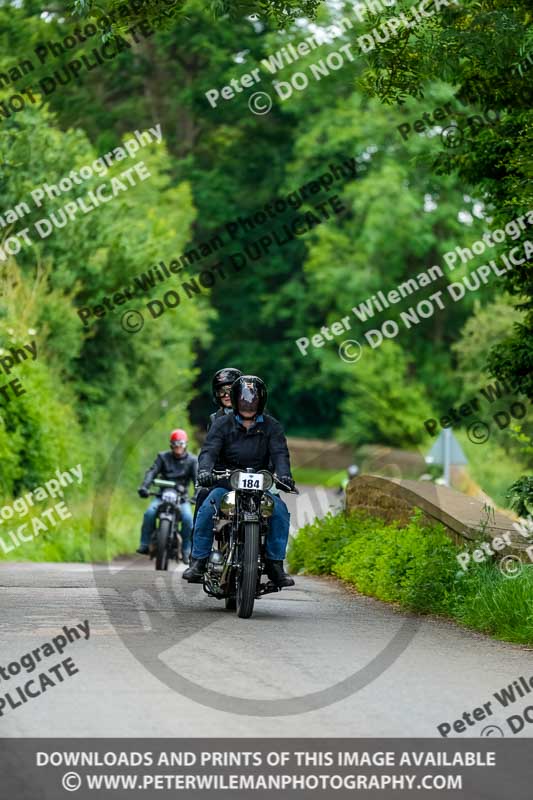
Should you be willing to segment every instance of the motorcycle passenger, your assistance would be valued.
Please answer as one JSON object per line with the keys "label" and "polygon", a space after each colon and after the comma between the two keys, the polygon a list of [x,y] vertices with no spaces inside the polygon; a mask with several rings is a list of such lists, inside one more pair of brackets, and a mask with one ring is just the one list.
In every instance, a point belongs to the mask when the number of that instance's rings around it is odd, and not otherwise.
{"label": "motorcycle passenger", "polygon": [[233,413],[230,394],[231,386],[235,380],[241,376],[242,372],[235,368],[224,368],[217,371],[213,377],[212,382],[212,395],[214,403],[218,406],[217,411],[210,414],[207,430],[209,430],[215,419],[217,419],[226,414]]}
{"label": "motorcycle passenger", "polygon": [[[210,414],[207,426],[207,432],[215,420],[227,414],[232,414],[233,410],[231,404],[230,390],[233,382],[242,375],[241,371],[235,368],[224,368],[217,371],[214,375],[212,381],[212,395],[215,405],[219,406],[216,412]],[[193,527],[196,522],[197,515],[199,510],[209,493],[209,489],[203,487],[199,487],[196,492],[194,497],[195,507],[193,522]]]}
{"label": "motorcycle passenger", "polygon": [[[189,483],[195,484],[197,473],[197,458],[191,454],[187,453],[188,437],[186,432],[182,429],[175,429],[170,436],[170,452],[164,451],[158,454],[153,464],[146,472],[141,487],[137,490],[140,497],[145,498],[149,496],[149,487],[153,480],[158,477],[174,482],[176,486],[181,485],[187,490]],[[144,515],[141,531],[141,540],[140,545],[136,552],[144,555],[150,553],[149,546],[154,532],[157,510],[162,500],[157,496],[152,501]],[[190,502],[180,503],[183,560],[188,562],[191,549],[192,513]]]}
{"label": "motorcycle passenger", "polygon": [[[217,480],[212,471],[216,465],[226,469],[251,468],[255,470],[268,469],[271,462],[278,479],[290,488],[294,488],[286,439],[280,423],[270,415],[262,413],[268,396],[264,382],[256,376],[241,376],[231,386],[231,397],[233,412],[216,419],[209,431],[199,457],[198,485],[212,487],[217,484],[199,510],[195,527],[191,567],[183,573],[182,577],[190,582],[201,582],[212,547],[214,507],[210,501],[214,499],[217,509],[222,498],[230,487],[227,480]],[[290,516],[286,505],[278,495],[271,494],[274,504],[274,511],[269,520],[269,531],[266,538],[265,566],[269,579],[279,587],[293,586],[295,581],[284,572],[283,565],[289,533]]]}

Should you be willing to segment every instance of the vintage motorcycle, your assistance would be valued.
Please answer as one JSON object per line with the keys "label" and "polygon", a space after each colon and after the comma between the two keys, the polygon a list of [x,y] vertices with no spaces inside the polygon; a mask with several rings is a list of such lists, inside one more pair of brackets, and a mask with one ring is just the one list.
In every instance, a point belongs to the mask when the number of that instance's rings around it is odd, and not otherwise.
{"label": "vintage motorcycle", "polygon": [[[151,558],[155,558],[155,567],[157,571],[168,570],[169,560],[174,558],[178,561],[182,560],[182,541],[178,530],[181,519],[180,504],[187,501],[186,488],[180,484],[176,486],[175,482],[161,479],[154,479],[153,483],[163,489],[161,496],[161,503],[157,510],[156,524],[150,548]],[[160,497],[158,492],[150,492],[150,496]]]}
{"label": "vintage motorcycle", "polygon": [[204,591],[210,596],[225,600],[226,609],[237,612],[238,617],[247,618],[252,616],[255,599],[281,589],[269,581],[265,583],[260,580],[265,572],[265,541],[268,530],[268,520],[274,510],[274,501],[266,492],[275,484],[285,492],[298,494],[297,490],[282,484],[277,477],[266,470],[255,472],[250,468],[234,470],[214,471],[213,475],[219,478],[227,478],[232,488],[222,498],[219,511],[215,513],[213,520],[214,530],[213,548],[207,566],[203,581]]}

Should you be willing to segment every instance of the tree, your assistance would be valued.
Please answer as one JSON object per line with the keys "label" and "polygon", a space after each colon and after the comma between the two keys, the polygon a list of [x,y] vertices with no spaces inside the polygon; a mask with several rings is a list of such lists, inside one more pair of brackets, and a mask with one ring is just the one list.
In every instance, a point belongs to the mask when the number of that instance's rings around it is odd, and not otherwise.
{"label": "tree", "polygon": [[[531,159],[532,134],[531,87],[532,18],[528,4],[519,0],[502,3],[498,0],[465,0],[456,6],[448,8],[417,26],[415,32],[406,29],[369,53],[369,66],[363,78],[364,86],[386,102],[403,102],[408,95],[423,99],[428,82],[441,79],[455,86],[459,97],[476,104],[484,111],[496,110],[501,116],[498,124],[484,129],[468,143],[468,147],[456,153],[441,154],[433,166],[438,171],[456,173],[478,188],[487,205],[487,212],[497,227],[526,213],[532,204]],[[533,273],[530,262],[508,274],[504,282],[505,288],[520,300],[518,307],[526,312],[523,322],[514,326],[513,333],[492,350],[488,363],[492,374],[503,379],[518,381],[525,385],[529,400],[533,397]]]}
{"label": "tree", "polygon": [[[20,377],[26,393],[17,398],[1,395],[0,451],[5,465],[3,490],[6,494],[47,478],[51,467],[83,455],[84,463],[97,463],[101,444],[119,416],[124,425],[135,418],[161,394],[174,386],[177,412],[184,418],[193,383],[193,347],[210,337],[205,325],[210,316],[204,298],[152,318],[145,304],[174,286],[171,281],[110,309],[103,301],[133,283],[135,277],[163,259],[169,260],[184,250],[194,216],[189,185],[184,182],[170,187],[169,160],[164,144],[148,144],[137,158],[116,161],[108,168],[80,129],[60,130],[54,115],[33,105],[1,123],[0,148],[3,158],[1,185],[5,209],[28,206],[21,219],[11,224],[5,234],[13,239],[25,227],[32,244],[23,246],[17,254],[1,262],[0,287],[0,339],[4,351],[35,339],[38,359],[17,365],[12,377]],[[79,177],[84,166],[90,166],[94,175],[56,196],[38,196],[36,190],[46,184],[54,187],[74,169]],[[146,327],[133,335],[120,322],[127,309],[142,310]],[[146,179],[128,184],[122,172],[143,160]],[[90,213],[78,211],[73,221],[65,214],[65,204],[81,198]],[[91,209],[90,191],[104,185],[108,201]],[[110,199],[111,180],[119,176],[125,190]],[[90,323],[84,326],[78,312],[80,307],[91,309]],[[22,169],[13,169],[29,151],[31,156]],[[153,438],[160,440],[162,430],[158,427]],[[160,425],[165,430],[169,422],[163,419]]]}
{"label": "tree", "polygon": [[[286,24],[296,17],[313,16],[320,4],[320,0],[208,0],[204,5],[205,10],[214,18],[228,16],[233,19],[240,19],[246,15],[253,15],[265,20],[272,19],[278,24]],[[105,13],[118,11],[124,25],[144,21],[156,25],[170,21],[175,22],[186,16],[190,11],[190,3],[186,0],[143,0],[138,5],[131,3],[131,9],[121,10],[128,6],[121,0],[113,0]],[[77,13],[85,15],[95,12],[101,14],[101,10],[95,0],[74,0],[73,7]]]}

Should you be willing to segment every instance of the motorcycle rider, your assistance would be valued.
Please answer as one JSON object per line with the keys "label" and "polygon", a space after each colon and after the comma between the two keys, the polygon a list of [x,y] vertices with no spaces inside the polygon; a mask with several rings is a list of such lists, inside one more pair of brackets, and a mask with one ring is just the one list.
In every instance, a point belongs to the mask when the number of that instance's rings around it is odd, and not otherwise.
{"label": "motorcycle rider", "polygon": [[[166,451],[159,452],[153,464],[146,472],[141,487],[137,490],[140,497],[145,498],[149,496],[149,486],[155,478],[160,477],[165,480],[174,481],[176,486],[181,485],[187,490],[189,482],[195,485],[197,474],[197,461],[196,457],[187,452],[188,438],[186,431],[182,429],[176,429],[171,432],[170,439],[170,452]],[[150,552],[149,547],[154,530],[158,507],[161,503],[161,498],[155,497],[145,512],[141,529],[141,540],[140,545],[136,552],[144,555]],[[190,502],[180,502],[183,560],[188,562],[191,549],[192,513]]]}
{"label": "motorcycle rider", "polygon": [[[280,423],[269,415],[263,413],[267,397],[267,390],[263,381],[255,376],[248,375],[239,377],[231,386],[231,395],[233,414],[227,414],[215,420],[209,432],[199,456],[198,485],[212,487],[217,484],[199,510],[195,527],[191,567],[184,572],[182,577],[190,582],[201,582],[212,547],[214,507],[210,501],[214,499],[217,509],[222,498],[230,487],[226,479],[218,480],[211,473],[216,464],[229,469],[252,467],[255,471],[268,468],[271,462],[280,481],[290,488],[294,488],[286,439]],[[293,586],[295,581],[284,572],[283,565],[289,533],[290,516],[287,507],[279,495],[270,495],[275,503],[266,540],[266,555],[265,564],[268,578],[279,587]]]}

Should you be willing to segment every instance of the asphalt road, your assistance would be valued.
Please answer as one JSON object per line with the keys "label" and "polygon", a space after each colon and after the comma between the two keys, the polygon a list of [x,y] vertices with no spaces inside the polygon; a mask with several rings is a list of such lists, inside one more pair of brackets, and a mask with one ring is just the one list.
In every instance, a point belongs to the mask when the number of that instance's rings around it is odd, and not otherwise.
{"label": "asphalt road", "polygon": [[[396,737],[438,737],[436,726],[490,702],[492,714],[467,727],[462,736],[493,735],[496,724],[508,738],[513,735],[505,718],[533,704],[533,692],[504,709],[492,695],[520,677],[533,675],[532,651],[486,638],[441,620],[412,618],[382,603],[357,595],[335,580],[297,576],[297,587],[259,599],[252,620],[240,620],[196,586],[180,580],[183,566],[162,577],[142,556],[116,561],[110,571],[106,565],[0,564],[0,667],[9,664],[59,635],[62,628],[89,620],[90,638],[68,643],[63,654],[45,657],[34,673],[0,680],[0,702],[5,693],[65,658],[72,658],[79,672],[47,688],[45,692],[14,709],[7,704],[0,719],[0,736],[239,736]],[[528,723],[519,735],[532,736],[533,725]]]}

